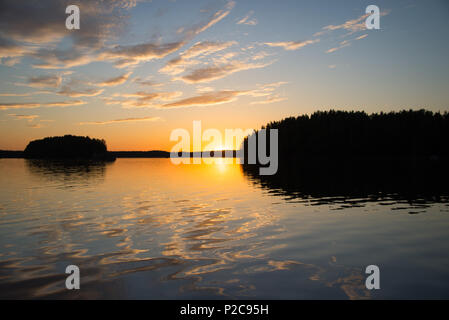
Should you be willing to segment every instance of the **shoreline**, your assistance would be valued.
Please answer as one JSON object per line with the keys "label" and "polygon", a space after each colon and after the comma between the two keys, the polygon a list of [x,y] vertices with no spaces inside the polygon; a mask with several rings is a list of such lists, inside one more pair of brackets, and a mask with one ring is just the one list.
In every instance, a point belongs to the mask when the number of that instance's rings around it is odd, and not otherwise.
{"label": "shoreline", "polygon": [[[109,155],[116,158],[170,158],[170,152],[157,150],[150,151],[109,151],[108,154]],[[8,158],[25,159],[24,151],[0,150],[0,159],[4,158]],[[204,157],[201,152],[190,152],[190,158],[195,158]],[[226,157],[225,152],[227,151],[221,151],[221,158],[237,158],[237,151],[233,150],[233,154],[232,157]],[[45,157],[41,159],[46,159]],[[50,160],[52,158],[47,158]]]}

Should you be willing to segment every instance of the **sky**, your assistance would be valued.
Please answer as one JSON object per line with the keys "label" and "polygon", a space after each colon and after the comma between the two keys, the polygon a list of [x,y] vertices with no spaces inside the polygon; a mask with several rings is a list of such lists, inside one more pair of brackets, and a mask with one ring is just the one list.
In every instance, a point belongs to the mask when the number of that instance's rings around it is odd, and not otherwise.
{"label": "sky", "polygon": [[[371,113],[423,108],[434,111],[449,111],[449,2],[442,0],[416,1],[410,0],[384,1],[378,0],[362,1],[236,0],[178,1],[100,0],[68,1],[1,0],[0,8],[0,150],[23,150],[29,141],[49,136],[71,134],[106,139],[109,150],[169,150],[177,143],[169,140],[173,129],[183,128],[192,132],[193,121],[201,119],[202,129],[257,129],[268,122],[321,110],[361,110]],[[67,30],[65,8],[71,4],[79,5],[80,12],[80,30]],[[368,30],[365,25],[367,6],[373,4],[381,8],[380,29]],[[221,145],[228,150],[236,146]]]}

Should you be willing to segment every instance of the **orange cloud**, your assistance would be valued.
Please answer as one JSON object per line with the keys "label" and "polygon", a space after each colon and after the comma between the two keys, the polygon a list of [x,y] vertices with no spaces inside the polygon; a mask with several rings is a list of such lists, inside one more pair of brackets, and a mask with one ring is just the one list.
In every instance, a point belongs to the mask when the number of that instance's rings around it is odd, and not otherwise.
{"label": "orange cloud", "polygon": [[209,66],[197,69],[190,72],[190,73],[179,78],[176,80],[181,80],[187,83],[196,83],[207,82],[219,79],[239,71],[262,68],[272,63],[260,64],[250,63],[246,63],[238,61],[234,61],[224,65],[218,66]]}
{"label": "orange cloud", "polygon": [[195,106],[205,106],[221,104],[230,102],[235,100],[238,96],[248,94],[251,92],[249,91],[242,91],[222,90],[224,91],[208,92],[204,93],[200,95],[184,99],[171,103],[160,106],[163,108],[188,107]]}
{"label": "orange cloud", "polygon": [[23,103],[6,103],[0,104],[0,110],[17,109],[27,109],[43,107],[61,107],[74,106],[81,105],[85,104],[85,102],[80,100],[75,100],[73,101],[52,102],[44,103],[27,102]]}
{"label": "orange cloud", "polygon": [[95,89],[91,88],[91,89],[78,90],[74,90],[72,89],[68,86],[63,86],[61,90],[57,92],[58,94],[67,96],[72,97],[79,97],[92,96],[96,96],[100,94],[105,90],[101,89]]}
{"label": "orange cloud", "polygon": [[314,40],[298,41],[278,42],[268,42],[264,44],[267,45],[271,47],[281,47],[285,49],[286,50],[297,50],[302,48],[308,45],[316,43],[320,41],[320,39],[316,39]]}
{"label": "orange cloud", "polygon": [[120,119],[101,121],[85,122],[81,122],[78,124],[83,125],[101,125],[118,123],[133,122],[140,122],[147,121],[152,122],[161,120],[161,118],[159,117],[143,117],[141,118],[130,118]]}
{"label": "orange cloud", "polygon": [[112,78],[96,84],[99,86],[115,86],[121,84],[122,84],[127,81],[132,72],[129,72],[122,75],[115,77]]}

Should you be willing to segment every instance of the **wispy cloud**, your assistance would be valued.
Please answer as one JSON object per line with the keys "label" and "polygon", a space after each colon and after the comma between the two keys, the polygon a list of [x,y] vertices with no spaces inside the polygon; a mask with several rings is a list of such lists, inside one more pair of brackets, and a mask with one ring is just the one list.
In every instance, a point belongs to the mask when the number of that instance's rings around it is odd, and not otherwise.
{"label": "wispy cloud", "polygon": [[94,50],[87,49],[83,48],[74,48],[63,50],[42,48],[33,53],[29,55],[36,59],[40,60],[40,62],[33,64],[32,67],[38,69],[66,69],[79,66],[86,65],[90,63],[98,60],[98,59]]}
{"label": "wispy cloud", "polygon": [[185,71],[187,67],[192,65],[199,64],[199,61],[193,60],[187,60],[182,57],[177,57],[168,61],[165,66],[160,69],[159,72],[172,75],[176,75],[181,73]]}
{"label": "wispy cloud", "polygon": [[356,38],[354,39],[356,40],[360,40],[365,38],[369,35],[367,34],[365,34],[360,36]]}
{"label": "wispy cloud", "polygon": [[42,128],[44,127],[43,123],[53,122],[52,121],[54,120],[50,120],[38,119],[41,117],[38,115],[16,114],[7,114],[10,116],[16,118],[16,120],[27,120],[27,127],[34,128]]}
{"label": "wispy cloud", "polygon": [[44,127],[41,123],[31,123],[27,124],[28,127],[36,129]]}
{"label": "wispy cloud", "polygon": [[286,50],[297,50],[302,48],[308,45],[316,43],[320,41],[320,39],[312,39],[314,40],[298,41],[276,42],[266,42],[265,45],[267,45],[271,47],[281,47]]}
{"label": "wispy cloud", "polygon": [[270,83],[262,85],[260,86],[263,88],[277,88],[283,85],[288,84],[288,82],[284,81],[280,81],[276,82]]}
{"label": "wispy cloud", "polygon": [[265,63],[248,63],[240,61],[234,61],[227,64],[216,66],[208,66],[193,70],[187,74],[176,79],[183,81],[187,83],[198,83],[207,82],[219,79],[239,71],[254,69],[263,68],[271,64],[273,62]]}
{"label": "wispy cloud", "polygon": [[136,45],[116,46],[106,51],[99,55],[100,60],[111,60],[115,61],[115,67],[121,68],[137,64],[141,62],[148,61],[155,59],[160,59],[178,50],[185,45],[185,41],[178,41],[164,44],[148,43],[138,44]]}
{"label": "wispy cloud", "polygon": [[122,84],[126,82],[131,74],[132,74],[132,72],[128,72],[119,76],[111,78],[107,80],[98,83],[95,85],[102,86],[114,86]]}
{"label": "wispy cloud", "polygon": [[[366,30],[365,20],[370,15],[368,14],[364,14],[359,17],[354,19],[352,19],[348,20],[341,24],[337,25],[328,25],[322,28],[322,30],[314,34],[314,36],[320,36],[327,33],[332,32],[330,31],[343,30],[348,31],[348,35],[353,34],[353,33]],[[383,16],[390,14],[390,10],[385,10],[380,12],[380,15]]]}
{"label": "wispy cloud", "polygon": [[89,97],[96,96],[100,94],[105,90],[101,89],[91,88],[75,90],[68,86],[63,86],[57,93],[61,95],[63,95],[71,97]]}
{"label": "wispy cloud", "polygon": [[147,79],[143,79],[139,77],[135,77],[137,78],[133,78],[132,81],[134,83],[136,83],[142,86],[159,87],[164,85],[164,83],[156,82],[152,80]]}
{"label": "wispy cloud", "polygon": [[181,28],[178,32],[184,36],[182,40],[166,43],[152,43],[154,42],[133,45],[121,46],[116,46],[103,52],[99,56],[99,60],[111,60],[115,61],[115,66],[121,68],[134,65],[141,62],[164,58],[168,55],[177,51],[185,45],[196,35],[208,29],[226,17],[230,13],[236,2],[230,1],[226,4],[225,8],[216,12],[204,22],[193,26],[189,28]]}
{"label": "wispy cloud", "polygon": [[250,103],[251,105],[264,104],[270,104],[287,100],[287,98],[285,98],[277,96],[269,96],[264,100],[258,101],[254,101]]}
{"label": "wispy cloud", "polygon": [[179,97],[182,95],[182,92],[177,91],[171,92],[157,92],[149,93],[140,91],[133,93],[120,93],[114,94],[114,98],[105,98],[104,100],[106,104],[115,104],[120,105],[124,108],[152,108],[160,106],[164,102],[170,101]]}
{"label": "wispy cloud", "polygon": [[210,41],[201,41],[203,42],[198,42],[196,43],[191,47],[182,53],[181,52],[181,56],[185,59],[189,59],[200,55],[208,55],[225,49],[233,45],[237,44],[237,42],[233,41],[224,42]]}
{"label": "wispy cloud", "polygon": [[[332,53],[341,49],[345,47],[347,47],[351,45],[351,40],[343,40],[345,41],[341,41],[338,46],[331,48],[326,51],[326,53]],[[352,40],[354,41],[361,40],[367,37],[369,35],[365,34],[360,36],[359,36]]]}
{"label": "wispy cloud", "polygon": [[38,88],[55,88],[59,87],[62,81],[62,77],[59,75],[45,75],[41,76],[29,77],[26,83],[16,83],[16,85],[26,86]]}
{"label": "wispy cloud", "polygon": [[0,93],[0,96],[3,97],[18,97],[29,96],[32,94],[30,93]]}
{"label": "wispy cloud", "polygon": [[258,22],[257,19],[254,18],[250,19],[254,13],[254,11],[250,11],[247,15],[238,21],[237,24],[241,24],[250,25],[252,26],[257,25]]}
{"label": "wispy cloud", "polygon": [[330,49],[325,52],[327,53],[332,53],[339,50],[343,48],[351,45],[350,41],[346,40],[341,42],[340,42],[338,46],[331,48]]}
{"label": "wispy cloud", "polygon": [[221,104],[231,102],[235,100],[238,96],[248,94],[251,92],[249,91],[242,91],[222,90],[224,91],[207,92],[199,95],[163,105],[160,107],[165,108],[187,107],[198,106],[208,106]]}
{"label": "wispy cloud", "polygon": [[38,115],[32,115],[16,114],[7,114],[10,116],[20,120],[25,119],[29,121],[31,121],[39,117]]}
{"label": "wispy cloud", "polygon": [[178,33],[184,33],[189,39],[196,35],[208,29],[228,16],[231,11],[235,5],[235,1],[228,1],[224,8],[215,12],[204,22],[195,25],[189,28],[181,28]]}
{"label": "wispy cloud", "polygon": [[204,41],[202,42],[197,42],[191,47],[185,51],[179,56],[174,58],[167,62],[165,66],[158,71],[168,74],[175,75],[179,74],[183,72],[190,66],[195,65],[200,63],[199,61],[190,59],[200,56],[206,56],[223,50],[237,43],[233,41],[226,42],[222,42]]}
{"label": "wispy cloud", "polygon": [[120,123],[139,122],[152,122],[159,121],[162,119],[159,117],[142,117],[140,118],[128,118],[111,120],[101,121],[79,122],[81,123],[78,124],[83,125],[100,125],[113,124]]}
{"label": "wispy cloud", "polygon": [[42,107],[61,107],[76,106],[85,104],[86,102],[79,100],[72,100],[72,101],[50,102],[45,103],[29,102],[20,103],[22,102],[2,103],[0,103],[0,110],[17,109],[30,109]]}

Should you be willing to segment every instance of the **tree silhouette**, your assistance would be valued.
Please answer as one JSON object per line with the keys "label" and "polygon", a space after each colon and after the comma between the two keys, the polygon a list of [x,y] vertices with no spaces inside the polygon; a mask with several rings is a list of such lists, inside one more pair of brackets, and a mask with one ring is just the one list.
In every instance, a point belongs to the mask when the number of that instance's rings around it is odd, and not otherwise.
{"label": "tree silhouette", "polygon": [[[377,199],[382,197],[402,199],[412,201],[449,202],[449,166],[447,165],[449,157],[449,116],[447,112],[443,114],[422,110],[367,114],[363,112],[332,111],[316,112],[309,116],[303,115],[269,123],[261,128],[278,129],[278,172],[272,176],[262,176],[259,172],[259,165],[249,165],[245,163],[242,167],[243,173],[256,183],[265,188],[296,198],[344,197]],[[245,152],[245,162],[248,158],[248,136],[241,145]]]}
{"label": "tree silhouette", "polygon": [[113,160],[113,157],[108,153],[106,143],[104,140],[96,139],[91,139],[90,137],[86,137],[69,135],[54,137],[48,137],[43,139],[31,141],[24,150],[24,157],[31,159],[82,159],[105,160]]}
{"label": "tree silhouette", "polygon": [[[442,114],[424,110],[414,111],[410,110],[397,112],[368,114],[364,112],[331,110],[315,112],[311,115],[302,115],[268,123],[264,128],[269,129],[279,129],[279,153],[281,161],[285,160],[316,156],[345,157],[354,156],[449,156],[449,113]],[[247,138],[243,142],[243,147],[247,148]]]}

